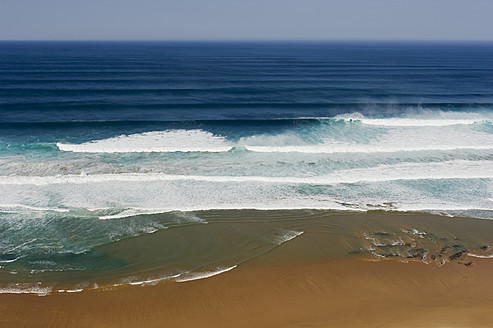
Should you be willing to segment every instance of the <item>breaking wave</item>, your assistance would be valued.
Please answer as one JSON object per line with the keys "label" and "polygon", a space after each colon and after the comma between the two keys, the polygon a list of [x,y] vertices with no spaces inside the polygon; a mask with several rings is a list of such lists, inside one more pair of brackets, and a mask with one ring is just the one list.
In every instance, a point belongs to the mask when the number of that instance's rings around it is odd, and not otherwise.
{"label": "breaking wave", "polygon": [[[112,153],[157,152],[167,153],[176,152],[203,152],[218,153],[243,149],[247,151],[269,153],[283,152],[316,153],[326,154],[337,153],[379,153],[429,151],[449,151],[465,149],[476,150],[493,150],[493,140],[491,132],[491,119],[465,118],[363,118],[356,115],[352,118],[342,116],[338,118],[312,120],[295,120],[280,129],[275,125],[263,133],[249,134],[238,137],[234,133],[228,136],[228,132],[216,133],[199,129],[180,129],[148,132],[119,136],[77,144],[60,142],[56,144],[59,150],[67,152],[84,153]],[[223,122],[227,128],[227,122]]]}
{"label": "breaking wave", "polygon": [[71,144],[57,143],[57,147],[63,151],[79,152],[98,153],[114,153],[137,152],[222,152],[230,150],[232,146],[223,137],[215,136],[211,133],[200,130],[169,130],[163,131],[146,132],[139,134],[123,135],[107,139],[93,141],[80,144]]}

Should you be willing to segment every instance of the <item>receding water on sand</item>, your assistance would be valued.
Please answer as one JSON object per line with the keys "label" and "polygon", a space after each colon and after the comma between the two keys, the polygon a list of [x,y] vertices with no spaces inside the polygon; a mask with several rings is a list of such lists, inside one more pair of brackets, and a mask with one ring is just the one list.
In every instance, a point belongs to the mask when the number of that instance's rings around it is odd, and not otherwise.
{"label": "receding water on sand", "polygon": [[[185,282],[223,274],[249,263],[258,263],[258,257],[280,247],[291,250],[276,252],[282,256],[270,257],[268,265],[306,263],[349,258],[375,260],[419,261],[435,265],[460,265],[471,266],[477,258],[489,258],[493,256],[491,232],[493,228],[493,221],[467,218],[435,216],[425,214],[372,211],[365,213],[356,213],[312,210],[268,211],[246,210],[218,210],[189,213],[173,213],[184,220],[164,228],[106,243],[79,253],[39,253],[36,249],[26,250],[23,256],[8,258],[4,256],[0,271],[3,293],[33,293],[41,295],[58,291],[110,288],[127,285],[153,285],[167,281]],[[163,221],[168,214],[138,215],[137,220],[152,222]],[[288,247],[297,238],[302,238],[304,246],[299,249]],[[99,221],[102,226],[115,220],[125,221],[129,218]]]}

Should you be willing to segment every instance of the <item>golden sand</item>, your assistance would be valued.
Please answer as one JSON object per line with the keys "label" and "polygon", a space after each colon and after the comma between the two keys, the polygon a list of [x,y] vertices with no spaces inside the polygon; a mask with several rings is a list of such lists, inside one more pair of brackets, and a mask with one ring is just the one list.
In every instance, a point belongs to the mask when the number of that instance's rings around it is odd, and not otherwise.
{"label": "golden sand", "polygon": [[[0,327],[493,327],[493,261],[477,259],[469,266],[449,262],[442,266],[417,262],[403,263],[393,260],[371,261],[360,259],[328,260],[319,262],[301,261],[296,264],[278,263],[272,266],[270,259],[280,255],[275,252],[289,252],[289,247],[280,248],[262,258],[240,266],[234,270],[209,278],[182,283],[168,282],[146,287],[125,287],[103,291],[88,291],[72,294],[56,294],[45,296],[1,294],[0,299]],[[310,239],[305,237],[294,241],[291,247],[296,248]]]}

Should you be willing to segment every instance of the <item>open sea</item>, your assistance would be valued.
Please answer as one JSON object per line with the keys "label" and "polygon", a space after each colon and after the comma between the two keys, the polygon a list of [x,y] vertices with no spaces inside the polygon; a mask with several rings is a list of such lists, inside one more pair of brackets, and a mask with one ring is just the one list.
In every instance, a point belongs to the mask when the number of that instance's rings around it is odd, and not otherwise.
{"label": "open sea", "polygon": [[[393,256],[412,258],[411,238],[426,240],[419,259],[430,260],[429,245],[446,242],[444,238],[407,224],[391,224],[391,216],[411,218],[418,213],[438,215],[446,222],[462,216],[471,222],[493,219],[493,43],[369,42],[0,42],[0,292],[45,294],[124,285],[147,285],[167,280],[188,281],[224,273],[305,233],[346,236],[344,246],[326,251],[334,256],[385,256],[374,247],[385,241]],[[381,227],[363,226],[365,212],[385,217]],[[463,249],[485,244],[471,235]],[[356,214],[360,221],[343,224]],[[444,227],[451,240],[459,238]],[[493,257],[489,252],[476,256]]]}

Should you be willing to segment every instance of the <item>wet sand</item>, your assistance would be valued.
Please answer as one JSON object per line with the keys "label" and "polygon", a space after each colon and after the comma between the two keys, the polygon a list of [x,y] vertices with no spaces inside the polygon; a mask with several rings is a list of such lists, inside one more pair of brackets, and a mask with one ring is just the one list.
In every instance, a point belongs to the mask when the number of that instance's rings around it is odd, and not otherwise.
{"label": "wet sand", "polygon": [[[279,248],[233,270],[210,278],[182,283],[166,282],[154,286],[140,287],[122,287],[112,290],[100,290],[69,294],[54,294],[46,296],[0,294],[0,327],[290,327],[493,327],[493,260],[476,259],[468,266],[453,261],[439,267],[436,263],[426,264],[418,261],[405,263],[390,259],[375,261],[359,258],[316,261],[308,257],[300,261],[299,255],[321,245],[313,243],[310,234],[305,234]],[[298,261],[285,261],[291,256],[297,257]]]}

